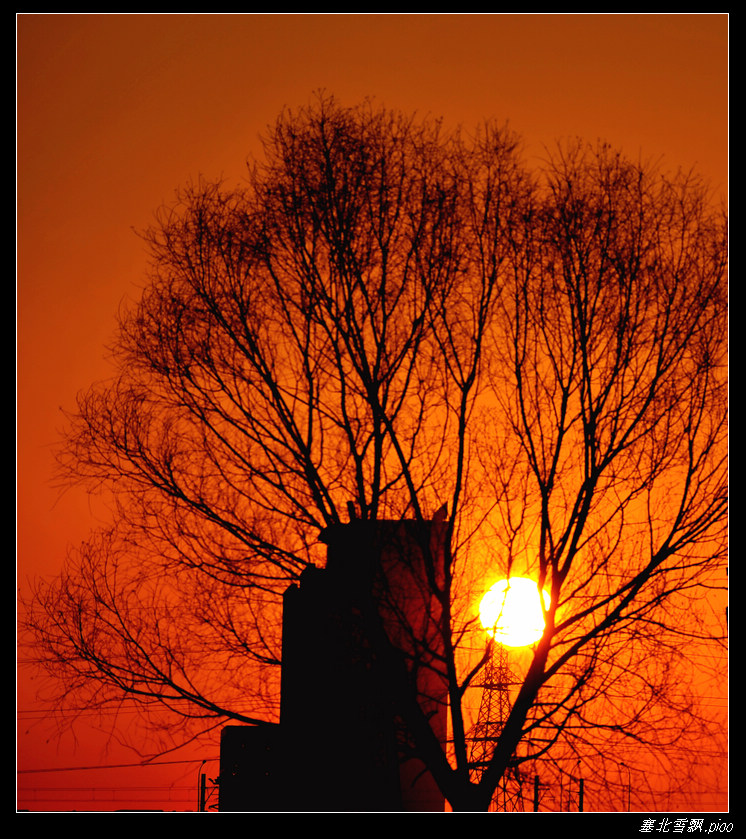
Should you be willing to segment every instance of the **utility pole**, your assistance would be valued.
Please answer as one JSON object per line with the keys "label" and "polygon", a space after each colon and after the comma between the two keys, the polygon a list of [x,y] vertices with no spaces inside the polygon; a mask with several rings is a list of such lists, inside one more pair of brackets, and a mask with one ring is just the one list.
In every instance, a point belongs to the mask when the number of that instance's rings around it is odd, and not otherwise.
{"label": "utility pole", "polygon": [[619,765],[624,768],[627,772],[627,802],[626,806],[627,812],[630,812],[631,806],[631,771],[629,767],[626,763],[622,762]]}

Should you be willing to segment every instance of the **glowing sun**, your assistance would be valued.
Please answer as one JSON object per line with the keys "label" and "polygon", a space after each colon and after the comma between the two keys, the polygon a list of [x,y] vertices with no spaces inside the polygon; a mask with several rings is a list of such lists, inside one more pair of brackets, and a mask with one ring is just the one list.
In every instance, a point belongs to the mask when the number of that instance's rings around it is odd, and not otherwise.
{"label": "glowing sun", "polygon": [[[482,599],[479,610],[482,625],[498,642],[506,646],[518,647],[530,645],[538,641],[543,632],[545,623],[538,586],[535,581],[521,577],[512,577],[495,583],[487,592]],[[549,607],[550,599],[546,592],[542,592],[545,607]]]}

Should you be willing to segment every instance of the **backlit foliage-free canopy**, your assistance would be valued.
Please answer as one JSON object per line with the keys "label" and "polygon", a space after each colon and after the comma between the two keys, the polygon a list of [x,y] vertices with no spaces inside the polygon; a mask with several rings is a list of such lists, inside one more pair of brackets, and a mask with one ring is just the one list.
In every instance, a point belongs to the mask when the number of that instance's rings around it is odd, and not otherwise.
{"label": "backlit foliage-free canopy", "polygon": [[[605,145],[568,144],[529,167],[512,132],[488,123],[471,135],[445,133],[437,122],[404,117],[367,104],[349,109],[323,96],[312,107],[282,114],[265,139],[265,159],[250,166],[245,185],[199,182],[182,190],[146,235],[153,267],[139,302],[123,314],[114,353],[119,373],[80,397],[61,460],[66,476],[106,490],[113,504],[113,526],[81,549],[58,582],[40,586],[28,616],[38,655],[76,701],[99,706],[128,695],[181,716],[184,725],[275,719],[277,694],[271,676],[280,656],[278,609],[282,590],[310,564],[324,563],[318,533],[345,520],[352,502],[360,519],[428,519],[446,505],[449,547],[432,578],[454,745],[444,751],[429,735],[406,682],[394,686],[416,749],[454,807],[485,808],[507,767],[588,763],[602,778],[605,757],[634,740],[676,760],[675,744],[698,719],[686,693],[685,653],[696,638],[718,636],[722,627],[700,624],[697,599],[720,582],[725,553],[726,475],[726,221],[697,179],[633,163]],[[530,575],[550,597],[544,634],[533,649],[491,763],[478,782],[467,761],[475,700],[469,688],[489,653],[475,610],[488,580],[501,575]]]}

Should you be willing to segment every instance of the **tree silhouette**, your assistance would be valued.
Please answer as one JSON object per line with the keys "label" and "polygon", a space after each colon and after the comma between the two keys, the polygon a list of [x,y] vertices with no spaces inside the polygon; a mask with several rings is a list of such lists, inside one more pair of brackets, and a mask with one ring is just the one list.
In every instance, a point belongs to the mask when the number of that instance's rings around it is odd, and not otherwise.
{"label": "tree silhouette", "polygon": [[[105,489],[113,503],[113,526],[84,545],[59,581],[39,587],[27,613],[37,655],[75,701],[98,706],[129,696],[202,724],[276,720],[281,594],[307,567],[324,564],[319,532],[346,522],[351,504],[360,522],[407,519],[424,523],[445,506],[445,550],[426,557],[436,639],[427,660],[445,680],[452,743],[442,749],[428,731],[407,646],[383,636],[381,650],[411,745],[455,808],[484,809],[507,771],[552,755],[590,760],[608,755],[610,744],[674,742],[696,715],[683,699],[677,658],[713,630],[698,623],[695,601],[723,570],[726,538],[726,223],[697,179],[630,162],[609,147],[567,143],[534,168],[524,163],[517,137],[489,123],[469,137],[370,106],[345,108],[324,95],[310,108],[282,114],[265,141],[265,161],[250,165],[247,183],[234,189],[202,181],[184,189],[147,234],[153,269],[139,303],[123,314],[114,353],[119,375],[80,397],[60,462],[67,478]],[[489,765],[477,773],[469,763],[469,738],[475,715],[472,687],[491,650],[475,623],[478,594],[499,576],[530,575],[551,595],[544,635],[523,657],[519,685]]]}

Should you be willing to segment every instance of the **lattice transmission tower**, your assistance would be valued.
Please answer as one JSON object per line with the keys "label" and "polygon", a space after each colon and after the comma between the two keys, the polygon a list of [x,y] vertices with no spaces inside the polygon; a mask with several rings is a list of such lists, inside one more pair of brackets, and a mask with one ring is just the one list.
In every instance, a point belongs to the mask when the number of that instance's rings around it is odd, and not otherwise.
{"label": "lattice transmission tower", "polygon": [[[493,754],[511,710],[510,689],[516,682],[515,677],[510,667],[506,648],[501,643],[496,643],[493,653],[488,660],[482,672],[481,680],[477,685],[481,690],[481,697],[477,720],[472,733],[470,755],[470,764],[474,770],[475,780],[480,780]],[[516,769],[509,768],[503,777],[492,799],[490,810],[523,810],[522,787],[520,776]]]}

